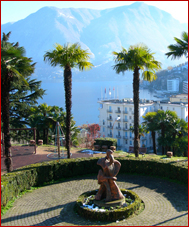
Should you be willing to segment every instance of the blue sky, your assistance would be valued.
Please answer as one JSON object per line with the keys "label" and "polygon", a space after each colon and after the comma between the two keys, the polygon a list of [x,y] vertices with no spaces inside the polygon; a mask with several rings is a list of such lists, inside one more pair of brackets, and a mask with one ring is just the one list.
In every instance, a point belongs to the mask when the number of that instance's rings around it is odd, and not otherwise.
{"label": "blue sky", "polygon": [[[103,9],[116,7],[124,5],[129,5],[135,2],[136,1],[1,1],[1,24],[3,24],[9,22],[13,22],[17,21],[26,17],[30,14],[35,12],[41,8],[45,6],[54,6],[58,8],[82,8],[99,9]],[[142,1],[147,4],[156,6],[156,7],[169,13],[176,19],[180,21],[182,23],[187,23],[188,21],[188,1]]]}

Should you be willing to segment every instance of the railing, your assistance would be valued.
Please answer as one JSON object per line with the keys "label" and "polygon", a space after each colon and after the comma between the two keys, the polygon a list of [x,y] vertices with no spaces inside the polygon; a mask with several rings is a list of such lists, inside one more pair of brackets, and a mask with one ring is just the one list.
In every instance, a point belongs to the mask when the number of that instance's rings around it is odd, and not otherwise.
{"label": "railing", "polygon": [[112,121],[114,120],[111,118],[107,118],[107,120]]}
{"label": "railing", "polygon": [[123,119],[123,122],[128,122],[128,119]]}
{"label": "railing", "polygon": [[123,132],[124,131],[130,130],[127,128],[123,128]]}
{"label": "railing", "polygon": [[121,130],[121,127],[119,126],[117,126],[116,129]]}
{"label": "railing", "polygon": [[128,114],[128,111],[123,111],[123,114]]}
{"label": "railing", "polygon": [[108,137],[113,137],[113,135],[112,134],[108,134]]}
{"label": "railing", "polygon": [[116,138],[121,138],[121,135],[116,135]]}
{"label": "railing", "polygon": [[121,113],[121,110],[115,110],[115,113]]}
{"label": "railing", "polygon": [[112,110],[107,110],[108,113],[112,113]]}
{"label": "railing", "polygon": [[112,129],[114,127],[112,126],[111,127],[110,125],[106,127]]}

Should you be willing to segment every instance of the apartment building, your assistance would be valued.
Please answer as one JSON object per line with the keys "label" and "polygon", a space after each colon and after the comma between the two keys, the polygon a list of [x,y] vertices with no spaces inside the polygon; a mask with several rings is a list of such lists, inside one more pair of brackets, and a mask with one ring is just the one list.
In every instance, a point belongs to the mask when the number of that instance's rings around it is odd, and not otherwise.
{"label": "apartment building", "polygon": [[[100,111],[99,118],[100,132],[102,137],[108,137],[117,138],[117,144],[118,148],[128,152],[129,146],[133,146],[134,134],[130,129],[131,126],[134,126],[134,104],[132,99],[124,99],[120,100],[116,99],[112,99],[110,100],[102,100],[97,102],[100,104],[99,113]],[[183,103],[162,102],[158,101],[147,100],[143,99],[144,100],[140,100],[139,107],[139,117],[140,125],[143,121],[142,116],[145,116],[147,112],[153,112],[159,109],[164,110],[168,110],[176,111],[179,117],[184,119],[184,120],[188,121],[188,103],[183,104]],[[140,138],[140,147],[144,146],[151,149],[153,145],[151,135],[149,132]]]}
{"label": "apartment building", "polygon": [[174,92],[179,92],[179,78],[174,79],[168,80],[167,81],[167,91]]}
{"label": "apartment building", "polygon": [[188,81],[183,81],[183,93],[188,94]]}

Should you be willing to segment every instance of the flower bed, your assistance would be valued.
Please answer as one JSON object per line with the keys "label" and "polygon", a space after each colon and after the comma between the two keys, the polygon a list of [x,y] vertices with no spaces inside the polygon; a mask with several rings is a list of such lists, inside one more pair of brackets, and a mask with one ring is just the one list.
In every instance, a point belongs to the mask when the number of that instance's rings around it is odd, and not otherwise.
{"label": "flower bed", "polygon": [[136,193],[133,192],[129,190],[124,189],[120,189],[123,194],[125,197],[125,204],[118,206],[106,208],[104,207],[98,207],[94,202],[94,198],[98,190],[95,190],[86,192],[79,196],[78,200],[77,200],[74,208],[77,213],[87,219],[93,220],[104,221],[116,221],[125,219],[129,217],[136,211],[140,209],[143,202]]}

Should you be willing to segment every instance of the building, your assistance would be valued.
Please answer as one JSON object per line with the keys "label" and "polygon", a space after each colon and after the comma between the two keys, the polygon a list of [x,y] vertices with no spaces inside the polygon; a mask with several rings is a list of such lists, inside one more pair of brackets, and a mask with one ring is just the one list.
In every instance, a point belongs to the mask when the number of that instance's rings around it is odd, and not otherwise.
{"label": "building", "polygon": [[168,80],[167,81],[167,91],[172,92],[179,92],[179,78],[174,79]]}
{"label": "building", "polygon": [[[102,100],[97,102],[100,104],[99,112],[100,111],[99,119],[100,131],[102,137],[108,137],[117,138],[117,143],[118,149],[121,149],[125,151],[129,151],[129,146],[133,146],[134,134],[130,129],[131,126],[134,126],[134,104],[132,99],[124,99],[120,100],[116,99],[112,99],[110,100]],[[156,101],[148,100],[142,99],[144,100],[140,100],[139,107],[139,115],[140,125],[143,121],[143,117],[149,112],[153,112],[159,110],[157,109],[176,111],[178,116],[188,122],[188,103],[170,102]],[[144,146],[152,149],[153,145],[151,135],[152,134],[148,133],[140,138],[140,147]]]}
{"label": "building", "polygon": [[183,81],[183,93],[188,94],[188,81]]}
{"label": "building", "polygon": [[188,103],[188,95],[186,94],[180,94],[176,95],[172,95],[170,98],[170,102],[177,103]]}

